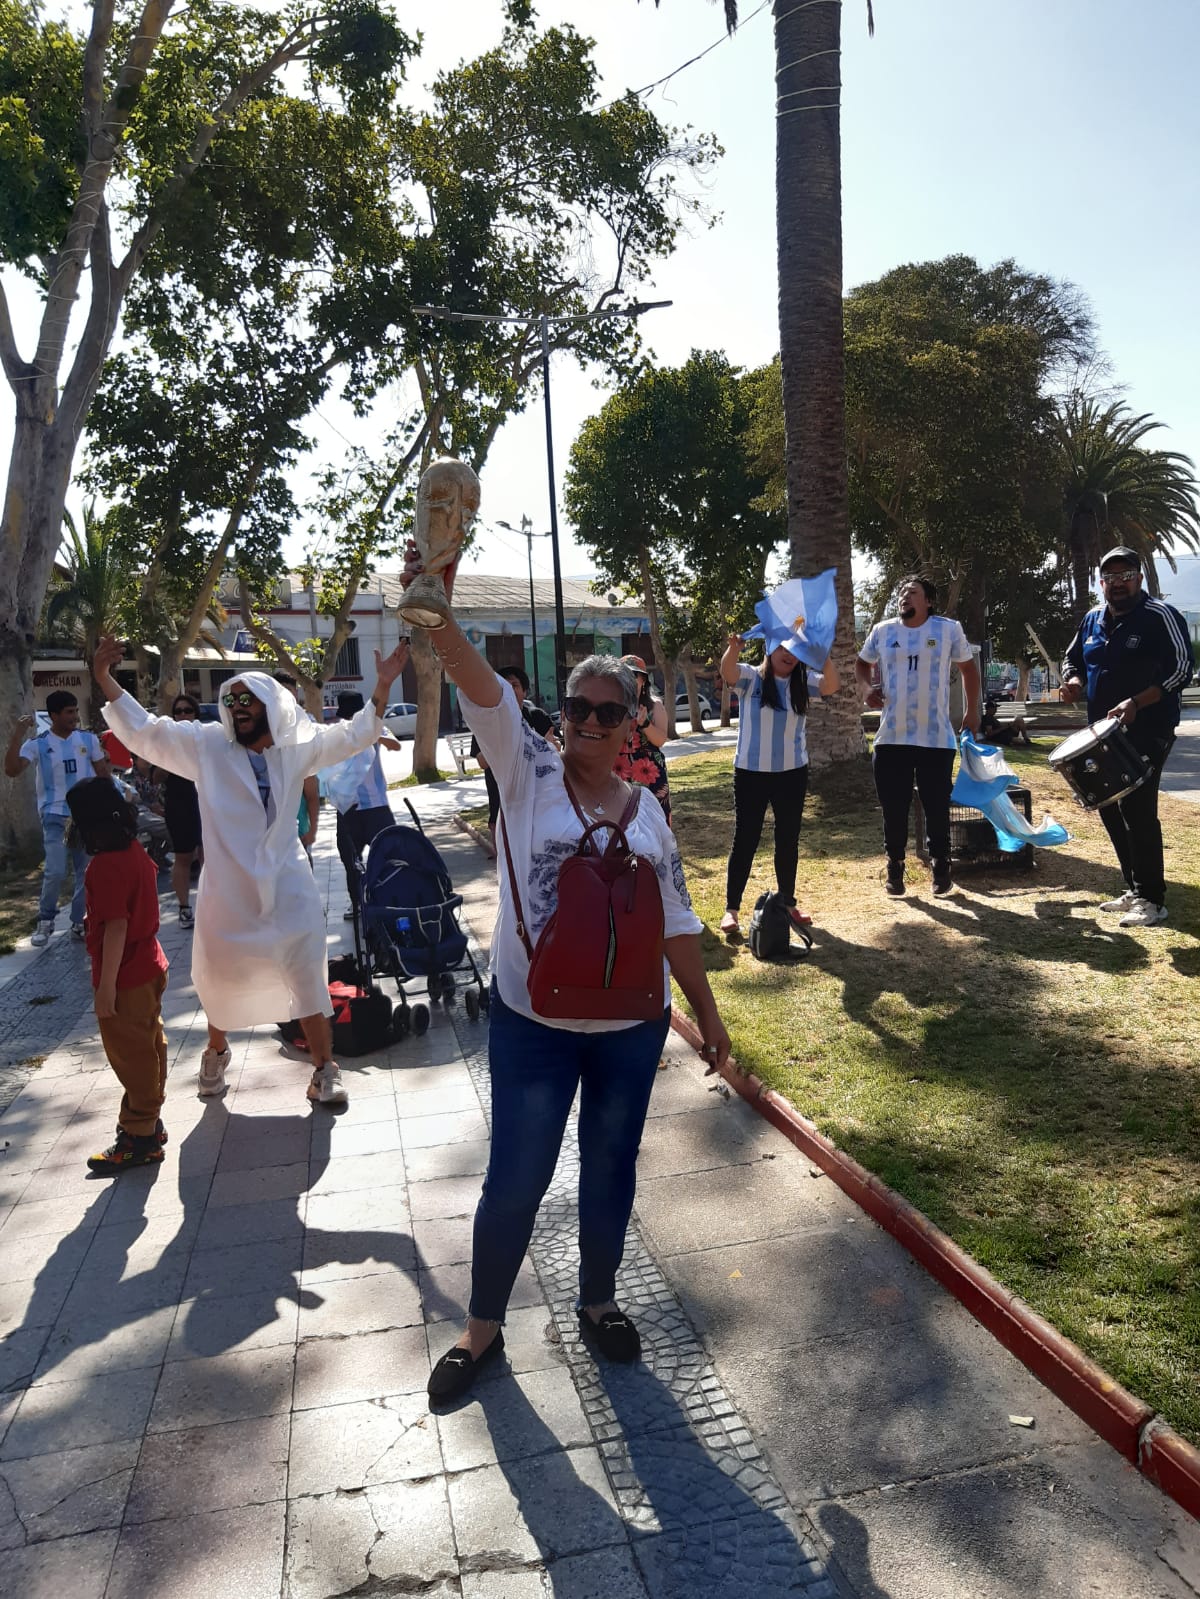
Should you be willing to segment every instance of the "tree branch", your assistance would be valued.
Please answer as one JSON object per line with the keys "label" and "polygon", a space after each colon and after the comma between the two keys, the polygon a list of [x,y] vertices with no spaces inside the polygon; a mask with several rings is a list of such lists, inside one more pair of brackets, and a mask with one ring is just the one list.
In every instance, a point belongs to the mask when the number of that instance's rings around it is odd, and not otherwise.
{"label": "tree branch", "polygon": [[22,359],[16,342],[9,304],[2,282],[0,282],[0,364],[10,385],[16,393],[18,383],[29,380],[34,374],[34,368]]}
{"label": "tree branch", "polygon": [[270,56],[232,88],[213,114],[205,119],[197,131],[186,157],[164,186],[142,225],[134,235],[117,274],[125,286],[131,280],[179,195],[201,164],[213,141],[252,94],[266,85],[280,68],[303,55],[316,40],[327,18],[314,17],[293,29]]}

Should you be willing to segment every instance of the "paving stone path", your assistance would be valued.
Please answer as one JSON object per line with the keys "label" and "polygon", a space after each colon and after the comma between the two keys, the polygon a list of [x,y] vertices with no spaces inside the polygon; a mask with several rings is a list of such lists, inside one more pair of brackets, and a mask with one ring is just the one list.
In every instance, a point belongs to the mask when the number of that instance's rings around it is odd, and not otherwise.
{"label": "paving stone path", "polygon": [[[45,1055],[0,1120],[0,1538],[7,1593],[104,1599],[143,1594],[302,1599],[415,1592],[480,1599],[777,1595],[834,1595],[804,1522],[789,1506],[640,1235],[633,1236],[621,1290],[645,1334],[646,1360],[634,1369],[599,1366],[581,1342],[573,1313],[575,1156],[568,1142],[506,1325],[507,1357],[456,1410],[432,1416],[423,1396],[431,1362],[454,1337],[465,1310],[471,1217],[487,1152],[485,1025],[442,1011],[424,1037],[344,1067],[353,1097],[344,1115],[311,1110],[302,1096],[307,1071],[266,1029],[238,1037],[227,1097],[200,1102],[193,1084],[204,1028],[187,975],[188,934],[166,913],[163,938],[173,963],[166,1010],[173,1056],[164,1118],[172,1136],[164,1166],[108,1181],[89,1177],[82,1161],[110,1137],[118,1093],[95,1036],[82,949],[61,938],[0,992],[0,1007],[14,1052]],[[317,873],[341,925],[336,861],[323,834]],[[35,1036],[25,1016],[30,995],[51,992]]]}

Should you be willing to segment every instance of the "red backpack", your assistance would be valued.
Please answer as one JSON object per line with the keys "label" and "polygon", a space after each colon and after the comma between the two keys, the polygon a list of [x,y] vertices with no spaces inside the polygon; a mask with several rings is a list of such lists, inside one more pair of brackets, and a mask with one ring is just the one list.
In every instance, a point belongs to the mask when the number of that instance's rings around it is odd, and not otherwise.
{"label": "red backpack", "polygon": [[[660,1018],[665,1008],[663,982],[664,915],[660,888],[654,864],[630,850],[625,831],[636,812],[643,789],[635,786],[620,821],[588,823],[564,774],[564,787],[585,829],[576,851],[559,869],[556,907],[533,948],[529,940],[503,817],[501,832],[520,937],[530,961],[527,983],[532,1008],[537,1015],[558,1019],[648,1020]],[[603,852],[592,836],[604,828],[611,834]]]}

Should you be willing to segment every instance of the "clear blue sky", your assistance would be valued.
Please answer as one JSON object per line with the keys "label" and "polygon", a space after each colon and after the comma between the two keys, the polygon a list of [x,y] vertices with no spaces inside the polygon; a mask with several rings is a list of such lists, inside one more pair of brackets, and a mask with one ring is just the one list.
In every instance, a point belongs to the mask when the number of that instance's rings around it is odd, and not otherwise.
{"label": "clear blue sky", "polygon": [[[1200,102],[1193,79],[1200,54],[1200,2],[1190,0],[875,0],[877,36],[867,37],[865,0],[845,0],[843,82],[845,275],[848,287],[904,262],[966,251],[986,264],[1010,255],[1026,267],[1073,280],[1091,297],[1102,342],[1130,404],[1169,423],[1157,441],[1200,459],[1195,288],[1200,241]],[[660,361],[679,363],[694,346],[723,348],[734,361],[753,366],[776,350],[773,65],[771,10],[742,0],[743,28],[650,99],[663,119],[716,133],[726,149],[708,196],[721,223],[688,238],[658,273],[651,298],[671,298],[675,305],[646,319],[645,332]],[[720,7],[700,0],[542,0],[542,22],[571,21],[595,36],[607,94],[656,80],[723,35]],[[540,404],[502,432],[484,473],[483,520],[518,522],[524,512],[545,529],[548,513]],[[500,31],[501,0],[452,0],[440,6],[399,6],[425,34],[425,50],[412,75],[419,81],[494,42]],[[604,399],[588,376],[559,358],[552,378],[560,474],[577,427]],[[484,532],[474,564],[488,571],[523,571],[525,545]],[[332,405],[324,407],[336,427],[371,444],[361,425]],[[330,426],[317,422],[321,454],[340,456],[343,443]],[[563,562],[568,573],[587,570],[587,559],[567,541]],[[1192,561],[1192,591],[1179,602],[1200,608],[1200,563]],[[545,543],[534,546],[538,570],[550,571]]]}

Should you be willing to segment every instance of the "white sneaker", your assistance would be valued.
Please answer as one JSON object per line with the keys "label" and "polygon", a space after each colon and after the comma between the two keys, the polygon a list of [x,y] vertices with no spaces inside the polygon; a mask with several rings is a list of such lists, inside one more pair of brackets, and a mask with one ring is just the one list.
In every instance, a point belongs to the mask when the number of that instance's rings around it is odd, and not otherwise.
{"label": "white sneaker", "polygon": [[216,1051],[210,1046],[203,1051],[198,1079],[198,1093],[200,1097],[214,1097],[224,1093],[226,1089],[226,1072],[231,1062],[231,1051],[228,1047],[222,1051]]}
{"label": "white sneaker", "polygon": [[1137,897],[1126,914],[1121,917],[1118,925],[1122,927],[1151,926],[1167,919],[1167,908],[1162,905],[1156,905],[1144,898]]}
{"label": "white sneaker", "polygon": [[1138,896],[1132,889],[1128,889],[1117,898],[1100,904],[1098,908],[1101,912],[1112,913],[1124,912],[1132,908],[1138,900]]}
{"label": "white sneaker", "polygon": [[48,943],[53,933],[55,924],[53,920],[39,920],[35,931],[31,936],[31,945],[35,947],[43,947]]}
{"label": "white sneaker", "polygon": [[324,1104],[344,1104],[348,1102],[348,1093],[342,1081],[339,1068],[335,1063],[330,1063],[324,1067],[314,1072],[307,1089],[307,1099]]}

